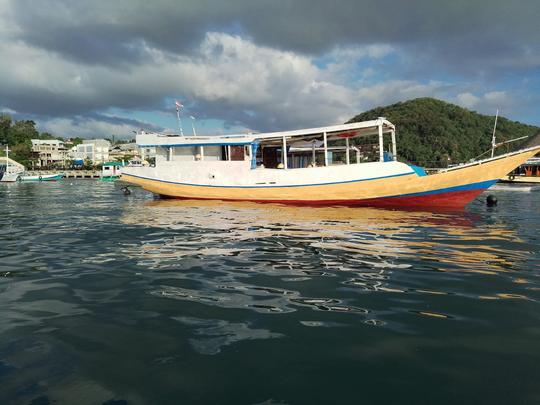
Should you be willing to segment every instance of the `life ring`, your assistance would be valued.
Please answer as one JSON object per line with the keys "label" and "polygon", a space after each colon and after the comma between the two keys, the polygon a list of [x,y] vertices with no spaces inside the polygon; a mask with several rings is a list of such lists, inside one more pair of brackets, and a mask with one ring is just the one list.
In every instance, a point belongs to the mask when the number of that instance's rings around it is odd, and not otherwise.
{"label": "life ring", "polygon": [[41,174],[38,179],[39,179],[40,182],[43,180]]}
{"label": "life ring", "polygon": [[509,174],[509,180],[513,181],[515,179],[515,175],[511,174],[510,176]]}

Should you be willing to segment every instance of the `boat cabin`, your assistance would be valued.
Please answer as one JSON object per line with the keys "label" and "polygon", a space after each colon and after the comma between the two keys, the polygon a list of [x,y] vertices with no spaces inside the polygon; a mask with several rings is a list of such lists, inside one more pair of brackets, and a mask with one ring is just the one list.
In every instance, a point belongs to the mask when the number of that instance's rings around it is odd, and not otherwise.
{"label": "boat cabin", "polygon": [[[220,162],[227,162],[233,166],[242,166],[254,170],[282,170],[299,169],[337,165],[346,165],[377,161],[383,162],[396,160],[396,142],[394,125],[382,117],[377,120],[301,130],[269,133],[252,133],[236,135],[206,136],[188,136],[141,132],[137,136],[137,142],[141,148],[156,148],[155,167],[199,161],[201,164],[214,166]],[[385,139],[387,147],[385,151]]]}
{"label": "boat cabin", "polygon": [[102,170],[101,177],[104,178],[116,178],[120,177],[123,165],[122,163],[118,162],[114,161],[116,162],[107,162],[102,165]]}

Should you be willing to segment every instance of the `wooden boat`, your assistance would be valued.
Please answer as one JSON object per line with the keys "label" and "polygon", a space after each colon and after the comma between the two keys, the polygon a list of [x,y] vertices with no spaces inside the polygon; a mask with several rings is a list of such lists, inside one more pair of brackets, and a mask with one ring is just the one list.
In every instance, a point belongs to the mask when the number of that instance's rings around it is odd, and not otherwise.
{"label": "wooden boat", "polygon": [[[137,143],[143,148],[156,147],[156,160],[154,166],[124,168],[121,179],[162,196],[175,198],[265,202],[312,205],[352,205],[406,208],[425,207],[459,208],[464,206],[506,174],[540,151],[540,146],[457,166],[428,175],[422,168],[397,161],[395,127],[383,117],[372,121],[284,132],[219,136],[184,136],[142,132],[137,135]],[[378,141],[371,151],[376,153],[376,161],[365,161],[367,153],[352,143],[351,139],[370,137]],[[310,159],[294,159],[296,142],[312,143]],[[385,139],[390,147],[385,153]]]}
{"label": "wooden boat", "polygon": [[52,181],[56,181],[61,179],[65,176],[64,175],[63,173],[56,173],[58,174],[54,174],[32,175],[22,175],[19,177],[19,181],[24,182],[35,182]]}
{"label": "wooden boat", "polygon": [[502,178],[501,177],[501,181],[505,182],[514,183],[533,183],[540,184],[540,157],[533,157]]}

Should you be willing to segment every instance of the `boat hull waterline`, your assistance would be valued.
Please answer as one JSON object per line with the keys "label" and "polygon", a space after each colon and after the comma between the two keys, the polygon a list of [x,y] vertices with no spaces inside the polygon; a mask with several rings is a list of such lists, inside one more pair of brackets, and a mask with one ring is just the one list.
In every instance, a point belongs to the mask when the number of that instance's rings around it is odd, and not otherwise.
{"label": "boat hull waterline", "polygon": [[40,175],[24,176],[20,176],[19,180],[22,182],[37,182],[50,181],[54,181],[61,180],[64,176],[64,174],[52,174],[48,175]]}
{"label": "boat hull waterline", "polygon": [[[132,172],[122,173],[122,181],[141,186],[148,191],[170,198],[262,202],[302,205],[331,205],[397,207],[439,207],[458,208],[463,207],[516,167],[540,151],[540,146],[449,169],[440,173],[423,176],[416,173],[411,173],[339,183],[293,185],[282,186],[278,184],[271,186],[249,186],[190,184],[142,176]],[[295,169],[286,171],[293,175]],[[332,166],[324,169],[332,170]]]}

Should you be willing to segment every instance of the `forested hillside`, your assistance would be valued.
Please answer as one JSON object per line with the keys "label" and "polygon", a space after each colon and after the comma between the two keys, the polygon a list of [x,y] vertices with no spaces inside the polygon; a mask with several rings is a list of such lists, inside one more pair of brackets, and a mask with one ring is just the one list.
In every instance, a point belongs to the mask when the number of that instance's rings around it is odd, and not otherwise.
{"label": "forested hillside", "polygon": [[[450,164],[463,162],[476,157],[491,148],[491,138],[495,117],[480,114],[440,100],[429,98],[420,98],[383,107],[378,107],[355,116],[348,122],[354,122],[375,119],[383,116],[396,125],[398,155],[400,159],[430,167],[444,167]],[[529,135],[529,138],[498,148],[496,153],[498,154],[519,148],[540,131],[539,127],[523,124],[499,116],[497,127],[496,138],[497,142]]]}

